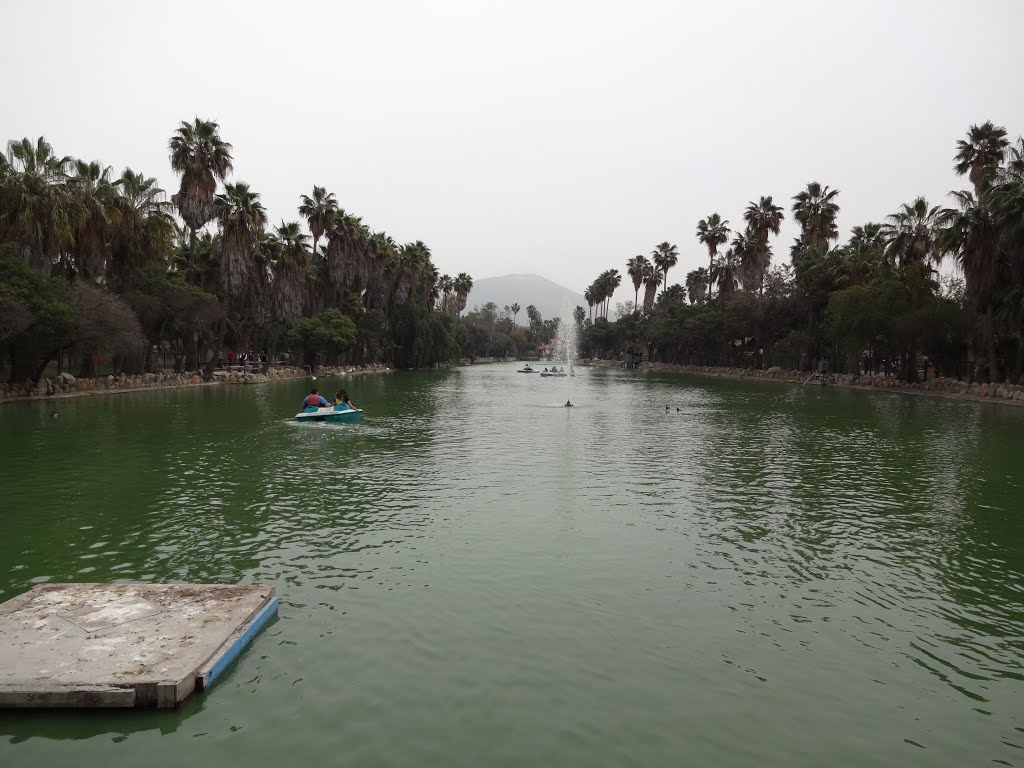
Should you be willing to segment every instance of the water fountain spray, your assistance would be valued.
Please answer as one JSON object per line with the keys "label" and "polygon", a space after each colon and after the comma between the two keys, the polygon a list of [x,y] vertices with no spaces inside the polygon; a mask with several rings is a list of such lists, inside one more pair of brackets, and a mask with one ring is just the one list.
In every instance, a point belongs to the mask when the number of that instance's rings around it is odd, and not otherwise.
{"label": "water fountain spray", "polygon": [[574,308],[570,299],[564,297],[561,307],[558,337],[558,349],[560,353],[565,355],[566,363],[568,367],[567,384],[567,396],[566,407],[574,407],[571,401],[572,375],[573,369],[572,360],[576,357],[578,340],[577,328],[573,314]]}

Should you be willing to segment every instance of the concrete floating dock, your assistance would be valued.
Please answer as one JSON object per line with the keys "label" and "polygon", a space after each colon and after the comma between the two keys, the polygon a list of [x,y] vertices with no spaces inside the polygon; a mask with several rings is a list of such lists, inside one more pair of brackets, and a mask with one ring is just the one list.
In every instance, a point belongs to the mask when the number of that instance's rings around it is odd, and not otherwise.
{"label": "concrete floating dock", "polygon": [[0,708],[175,708],[197,690],[209,687],[278,610],[273,587],[265,585],[214,585],[88,584],[43,584],[0,605]]}

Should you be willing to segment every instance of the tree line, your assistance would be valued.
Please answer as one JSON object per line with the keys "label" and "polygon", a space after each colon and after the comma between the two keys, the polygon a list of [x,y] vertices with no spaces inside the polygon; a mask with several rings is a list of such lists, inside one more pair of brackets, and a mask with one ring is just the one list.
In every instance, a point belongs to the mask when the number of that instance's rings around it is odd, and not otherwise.
{"label": "tree line", "polygon": [[[535,305],[526,306],[527,326],[518,325],[516,321],[521,308],[517,302],[500,308],[493,301],[473,309],[462,317],[462,324],[466,333],[464,350],[467,356],[472,358],[491,357],[509,358],[522,357],[532,358],[537,355],[540,348],[559,338],[562,319],[558,317],[545,319]],[[582,329],[586,314],[582,307],[576,307],[572,317],[578,329]]]}
{"label": "tree line", "polygon": [[217,122],[198,119],[181,123],[168,142],[171,168],[180,176],[179,190],[168,198],[156,179],[127,168],[117,177],[109,166],[58,155],[45,139],[10,141],[0,161],[0,342],[13,380],[37,380],[54,361],[74,360],[80,375],[93,375],[97,360],[111,360],[116,368],[132,374],[154,369],[168,353],[176,370],[213,370],[227,349],[255,351],[270,358],[284,351],[308,364],[346,360],[358,363],[384,361],[400,367],[426,367],[460,358],[467,334],[457,321],[473,285],[469,274],[441,275],[422,241],[400,244],[339,206],[336,196],[319,186],[300,198],[297,212],[301,219],[273,224],[258,192],[241,180],[229,180],[235,170],[231,145],[222,139]]}
{"label": "tree line", "polygon": [[883,220],[854,226],[846,242],[838,243],[839,191],[813,181],[792,198],[790,212],[801,231],[789,250],[790,263],[772,266],[773,243],[787,212],[768,195],[748,204],[737,227],[715,212],[697,222],[695,238],[707,251],[707,266],[687,272],[683,284],[668,285],[668,273],[678,262],[678,247],[663,241],[649,256],[636,255],[625,266],[636,293],[614,322],[608,322],[609,301],[623,280],[616,268],[602,272],[584,294],[590,308],[583,335],[584,354],[607,356],[626,351],[642,351],[654,360],[693,364],[811,369],[822,363],[839,372],[885,372],[913,382],[931,367],[937,374],[1018,383],[1024,370],[1024,137],[1011,143],[1004,128],[989,122],[971,126],[965,138],[958,141],[953,159],[954,172],[970,181],[970,188],[950,191],[947,205],[931,205],[923,196],[903,205]]}

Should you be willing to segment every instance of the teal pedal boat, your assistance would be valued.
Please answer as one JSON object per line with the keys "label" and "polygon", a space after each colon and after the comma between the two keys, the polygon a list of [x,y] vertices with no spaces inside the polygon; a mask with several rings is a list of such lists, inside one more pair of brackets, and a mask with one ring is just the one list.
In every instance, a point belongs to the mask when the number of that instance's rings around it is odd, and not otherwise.
{"label": "teal pedal boat", "polygon": [[307,406],[304,411],[296,415],[295,419],[301,422],[349,422],[359,420],[363,413],[363,409],[356,409],[340,406],[319,407]]}

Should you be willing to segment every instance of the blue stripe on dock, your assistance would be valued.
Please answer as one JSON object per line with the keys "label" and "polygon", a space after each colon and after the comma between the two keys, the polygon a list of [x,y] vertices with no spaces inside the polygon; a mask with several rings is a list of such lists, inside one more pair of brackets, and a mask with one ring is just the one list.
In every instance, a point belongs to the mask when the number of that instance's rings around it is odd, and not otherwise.
{"label": "blue stripe on dock", "polygon": [[209,688],[221,673],[239,656],[244,649],[278,611],[278,600],[275,596],[253,617],[244,631],[236,640],[200,677],[202,688]]}

